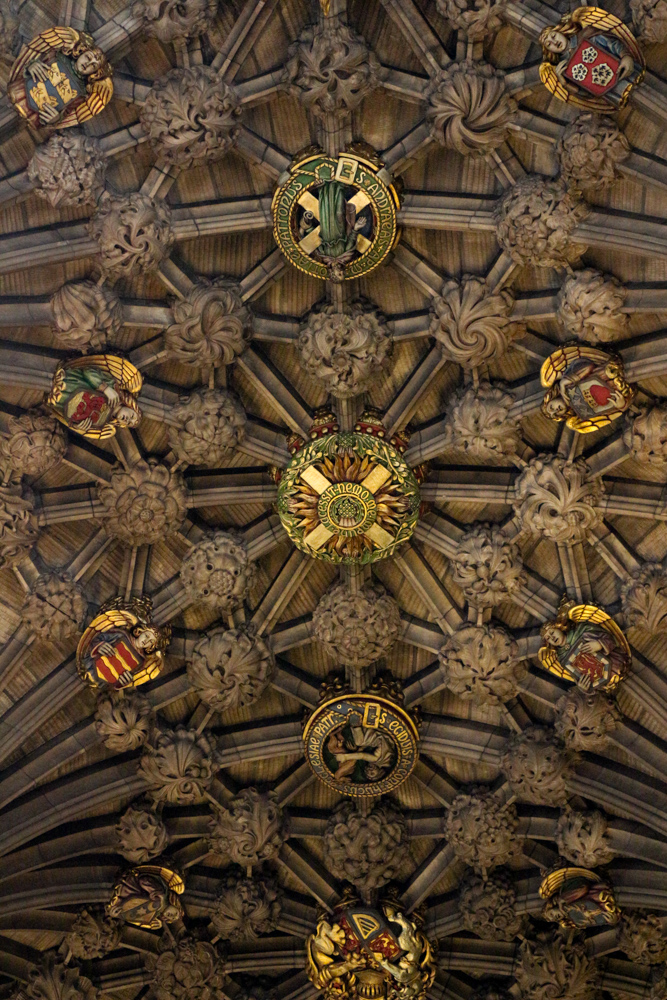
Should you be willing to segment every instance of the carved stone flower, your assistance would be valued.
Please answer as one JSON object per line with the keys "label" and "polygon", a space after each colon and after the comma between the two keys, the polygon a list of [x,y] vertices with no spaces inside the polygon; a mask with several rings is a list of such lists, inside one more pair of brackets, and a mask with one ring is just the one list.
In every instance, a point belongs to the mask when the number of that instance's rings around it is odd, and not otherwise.
{"label": "carved stone flower", "polygon": [[236,628],[232,629],[216,628],[208,633],[195,644],[187,670],[188,678],[199,696],[208,706],[218,712],[245,706],[253,703],[261,696],[271,680],[275,667],[275,659],[267,643],[250,628]]}
{"label": "carved stone flower", "polygon": [[45,142],[37,147],[27,167],[28,176],[37,194],[55,207],[95,205],[104,190],[107,162],[96,139],[70,129],[53,135]]}
{"label": "carved stone flower", "polygon": [[113,689],[104,690],[98,695],[95,722],[97,733],[109,749],[122,754],[137,749],[148,740],[152,727],[152,706],[145,696],[136,690],[117,691]]}
{"label": "carved stone flower", "polygon": [[432,77],[423,95],[427,101],[426,120],[430,124],[432,137],[441,145],[454,149],[463,155],[482,156],[499,146],[507,137],[517,110],[517,103],[507,92],[503,72],[487,64],[467,60],[452,63]]}
{"label": "carved stone flower", "polygon": [[574,193],[569,191],[564,181],[548,179],[540,176],[528,176],[510,187],[500,201],[496,213],[496,236],[501,247],[508,252],[513,260],[523,265],[558,268],[573,264],[585,250],[586,246],[573,240],[576,228],[586,217],[591,209]]}
{"label": "carved stone flower", "polygon": [[558,738],[570,749],[594,752],[602,750],[608,745],[608,737],[616,728],[620,719],[620,714],[612,701],[601,692],[585,692],[578,688],[573,688],[560,698],[555,706],[556,718],[554,724],[554,730]]}
{"label": "carved stone flower", "polygon": [[667,938],[662,929],[663,917],[657,914],[637,911],[633,912],[624,912],[621,920],[618,948],[625,953],[630,961],[645,965],[652,965],[667,962]]}
{"label": "carved stone flower", "polygon": [[105,527],[108,533],[129,545],[153,544],[179,530],[188,509],[188,495],[182,476],[152,457],[145,461],[138,461],[129,471],[119,465],[113,470],[109,484],[99,488],[98,496],[105,509],[103,515]]}
{"label": "carved stone flower", "polygon": [[503,629],[485,624],[477,625],[468,623],[463,625],[448,638],[438,655],[447,687],[464,700],[472,700],[479,704],[496,705],[515,696],[519,688],[519,683],[527,671],[526,663],[518,658],[518,647],[511,635]]}
{"label": "carved stone flower", "polygon": [[225,964],[223,958],[212,944],[187,935],[155,955],[149,953],[146,957],[146,967],[152,975],[151,990],[157,1000],[226,1000],[227,994],[224,989],[225,979]]}
{"label": "carved stone flower", "polygon": [[114,196],[106,191],[99,200],[97,209],[89,223],[89,234],[98,244],[102,270],[127,275],[156,270],[162,261],[169,256],[174,239],[171,223],[171,210],[164,200],[139,192]]}
{"label": "carved stone flower", "polygon": [[34,498],[31,491],[17,484],[11,484],[6,486],[0,486],[0,569],[13,566],[26,556],[36,541],[39,533],[34,513]]}
{"label": "carved stone flower", "polygon": [[600,479],[590,477],[586,462],[580,458],[572,462],[558,455],[540,455],[530,461],[518,477],[515,484],[514,510],[524,529],[561,544],[572,544],[585,539],[589,531],[601,524],[602,515],[597,506],[604,490]]}
{"label": "carved stone flower", "polygon": [[403,815],[388,803],[378,802],[366,813],[361,812],[355,802],[347,800],[339,803],[330,815],[324,836],[324,848],[328,866],[336,878],[353,883],[363,894],[379,888],[398,876],[408,851],[407,826]]}
{"label": "carved stone flower", "polygon": [[239,286],[235,282],[219,277],[213,282],[200,278],[185,298],[176,302],[172,308],[174,323],[165,331],[165,342],[170,354],[175,360],[192,367],[203,368],[230,364],[246,347],[250,338],[250,315],[241,298]]}
{"label": "carved stone flower", "polygon": [[61,461],[67,449],[68,443],[67,434],[62,424],[51,415],[36,409],[29,410],[17,417],[8,417],[6,430],[0,437],[0,462],[5,468],[19,475],[39,476],[48,471]]}
{"label": "carved stone flower", "polygon": [[313,634],[322,645],[341,663],[354,664],[359,667],[366,666],[388,653],[398,637],[401,622],[399,608],[395,601],[380,584],[366,584],[358,593],[352,594],[346,583],[338,583],[331,587],[321,598],[313,614],[312,624]]}
{"label": "carved stone flower", "polygon": [[357,107],[363,99],[380,84],[383,74],[382,67],[374,53],[370,51],[364,39],[343,22],[334,18],[327,18],[325,23],[305,27],[298,40],[290,45],[285,72],[285,81],[300,99],[301,103],[317,117],[329,114],[343,115]]}
{"label": "carved stone flower", "polygon": [[393,339],[384,316],[366,302],[358,301],[346,307],[344,312],[337,312],[333,304],[310,312],[301,327],[298,342],[299,355],[303,368],[316,382],[337,398],[348,398],[359,394],[369,387],[385,366],[392,350]]}
{"label": "carved stone flower", "polygon": [[77,915],[64,939],[64,944],[71,952],[74,958],[88,960],[102,957],[117,947],[120,941],[122,925],[117,921],[110,918],[102,912],[96,913],[84,908]]}
{"label": "carved stone flower", "polygon": [[23,989],[24,996],[31,1000],[96,1000],[98,992],[89,979],[81,975],[79,969],[57,960],[54,952],[46,953],[39,966],[34,968],[30,974],[28,984]]}
{"label": "carved stone flower", "polygon": [[561,813],[556,830],[556,842],[560,854],[575,864],[590,868],[610,863],[617,854],[610,845],[607,829],[608,825],[606,816],[598,810],[583,812],[567,808]]}
{"label": "carved stone flower", "polygon": [[155,804],[164,803],[175,805],[188,805],[202,803],[206,798],[206,793],[218,770],[215,743],[211,738],[180,726],[173,730],[159,734],[155,746],[146,746],[139,769],[149,785],[149,793]]}
{"label": "carved stone flower", "polygon": [[260,935],[270,933],[276,929],[280,918],[283,892],[273,877],[253,873],[251,878],[238,873],[226,875],[222,882],[222,888],[215,903],[211,918],[211,922],[217,933],[225,940],[236,942],[256,940]]}
{"label": "carved stone flower", "polygon": [[525,728],[521,733],[514,734],[506,741],[506,748],[500,763],[500,767],[512,789],[513,793],[523,802],[546,805],[563,804],[568,800],[566,782],[572,775],[578,754],[561,746],[556,740],[552,730],[534,725]]}
{"label": "carved stone flower", "polygon": [[641,42],[648,44],[655,44],[664,42],[667,38],[667,3],[663,0],[630,0],[630,4],[635,32]]}
{"label": "carved stone flower", "polygon": [[622,310],[627,297],[627,290],[617,279],[594,269],[587,268],[566,276],[557,297],[556,317],[565,339],[574,338],[592,343],[605,343],[626,337],[628,330],[628,314]]}
{"label": "carved stone flower", "polygon": [[86,616],[88,602],[84,594],[83,588],[66,573],[49,572],[39,576],[26,597],[21,610],[22,621],[39,637],[51,641],[62,641],[82,631]]}
{"label": "carved stone flower", "polygon": [[83,353],[103,351],[107,344],[114,342],[123,325],[123,311],[121,302],[111,288],[86,280],[64,284],[52,297],[50,303],[53,319],[53,333],[58,346]]}
{"label": "carved stone flower", "polygon": [[570,944],[561,931],[555,933],[539,934],[535,940],[524,939],[519,946],[518,962],[514,965],[513,972],[522,995],[535,1000],[597,1000],[600,981],[600,974],[594,959],[587,956],[585,940],[574,940]]}
{"label": "carved stone flower", "polygon": [[639,407],[640,412],[632,417],[628,416],[624,432],[624,442],[635,459],[640,462],[663,467],[667,462],[667,406],[663,404],[654,406],[645,406]]}
{"label": "carved stone flower", "polygon": [[431,306],[430,333],[441,346],[444,356],[468,369],[478,367],[502,356],[521,328],[510,319],[514,301],[509,291],[491,292],[484,279],[470,275],[464,275],[460,282],[452,278],[445,282],[439,295],[434,296]]}
{"label": "carved stone flower", "polygon": [[189,395],[183,395],[170,412],[169,442],[178,459],[188,465],[215,468],[244,440],[247,420],[246,414],[237,397],[226,389],[207,388],[197,390]]}
{"label": "carved stone flower", "polygon": [[565,128],[556,146],[556,153],[563,179],[583,191],[599,190],[610,186],[622,176],[617,167],[630,156],[631,150],[629,142],[616,123],[611,118],[590,114],[582,114]]}
{"label": "carved stone flower", "polygon": [[467,35],[468,39],[480,39],[487,35],[495,33],[503,24],[502,16],[507,0],[436,0],[437,9],[455,28]]}
{"label": "carved stone flower", "polygon": [[519,422],[510,416],[514,395],[503,386],[480,382],[479,387],[472,386],[458,389],[453,393],[447,406],[447,427],[448,445],[462,449],[473,458],[482,461],[491,458],[508,456],[516,453],[520,443],[520,431]]}
{"label": "carved stone flower", "polygon": [[207,66],[195,66],[173,69],[155,81],[140,112],[141,123],[155,152],[168,162],[185,168],[220,159],[234,145],[239,133],[238,123],[242,112],[236,91],[223,81],[215,70]]}
{"label": "carved stone flower", "polygon": [[519,934],[523,934],[527,924],[527,917],[516,912],[516,892],[512,881],[505,872],[497,871],[484,877],[478,874],[470,872],[465,876],[461,884],[459,898],[459,910],[464,927],[485,940],[511,941]]}
{"label": "carved stone flower", "polygon": [[242,537],[234,532],[216,531],[195,544],[183,560],[180,573],[181,581],[188,597],[193,603],[202,602],[228,613],[236,608],[246,599],[256,580],[256,565],[249,560],[247,546]]}
{"label": "carved stone flower", "polygon": [[456,551],[451,561],[454,580],[462,590],[467,600],[479,607],[493,606],[512,598],[525,583],[526,578],[518,544],[507,537],[499,525],[482,523],[475,525],[461,536],[456,545]]}
{"label": "carved stone flower", "polygon": [[129,861],[136,863],[143,863],[159,855],[166,849],[169,840],[166,828],[161,818],[148,808],[131,805],[121,817],[116,827],[116,836],[119,853]]}
{"label": "carved stone flower", "polygon": [[518,817],[515,805],[504,803],[488,787],[478,786],[457,794],[451,804],[444,825],[445,837],[459,859],[482,874],[515,858],[522,847],[517,839]]}
{"label": "carved stone flower", "polygon": [[210,822],[208,840],[211,850],[244,868],[257,865],[277,856],[286,838],[286,821],[275,791],[260,792],[253,788],[245,788],[229,802],[215,810]]}
{"label": "carved stone flower", "polygon": [[662,563],[646,562],[624,582],[621,588],[621,599],[626,627],[648,635],[659,634],[667,631],[667,567]]}
{"label": "carved stone flower", "polygon": [[218,0],[135,0],[132,10],[134,16],[142,19],[144,31],[164,42],[183,42],[206,32],[212,24],[218,10]]}

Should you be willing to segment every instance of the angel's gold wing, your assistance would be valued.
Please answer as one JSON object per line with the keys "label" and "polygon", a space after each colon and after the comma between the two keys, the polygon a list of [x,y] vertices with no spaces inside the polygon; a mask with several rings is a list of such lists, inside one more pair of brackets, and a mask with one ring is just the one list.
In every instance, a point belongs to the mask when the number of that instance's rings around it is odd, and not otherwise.
{"label": "angel's gold wing", "polygon": [[128,360],[109,354],[84,356],[67,362],[67,367],[73,368],[90,367],[96,367],[108,372],[119,385],[123,389],[135,395],[139,393],[143,384],[143,378],[139,370]]}
{"label": "angel's gold wing", "polygon": [[576,344],[565,346],[554,351],[543,363],[540,370],[541,385],[546,388],[550,387],[571,363],[581,357],[602,364],[609,363],[610,355],[603,351],[585,345]]}
{"label": "angel's gold wing", "polygon": [[71,50],[80,38],[80,33],[71,27],[56,26],[48,29],[41,33],[24,45],[12,68],[8,81],[8,85],[21,77],[26,66],[51,50]]}
{"label": "angel's gold wing", "polygon": [[594,623],[602,625],[606,630],[610,632],[630,657],[631,651],[627,640],[622,630],[611,616],[601,608],[594,605],[576,605],[567,612],[570,619],[577,622],[584,621],[590,621]]}
{"label": "angel's gold wing", "polygon": [[645,68],[645,62],[643,54],[633,34],[624,22],[614,15],[601,8],[585,6],[579,8],[573,12],[572,18],[585,26],[591,26],[602,32],[607,32],[619,38],[629,50],[636,62]]}
{"label": "angel's gold wing", "polygon": [[115,628],[123,628],[130,629],[139,623],[139,619],[129,611],[110,610],[98,614],[90,623],[81,637],[77,646],[76,659],[80,675],[89,681],[83,665],[83,660],[95,636],[102,632]]}
{"label": "angel's gold wing", "polygon": [[581,434],[591,433],[602,427],[606,426],[623,414],[618,410],[615,414],[588,418],[584,419],[577,416],[571,416],[566,421],[566,425],[571,429]]}
{"label": "angel's gold wing", "polygon": [[549,646],[543,646],[538,651],[538,658],[542,666],[551,673],[559,677],[571,677],[568,671],[561,664],[554,648]]}
{"label": "angel's gold wing", "polygon": [[540,78],[547,90],[560,100],[578,107],[600,113],[609,113],[611,103],[603,98],[588,97],[584,98],[572,93],[565,87],[559,79],[552,64],[546,61],[540,64]]}
{"label": "angel's gold wing", "polygon": [[88,97],[82,102],[77,104],[63,116],[58,125],[61,128],[76,126],[85,122],[101,112],[109,102],[113,94],[113,80],[110,75],[93,83]]}

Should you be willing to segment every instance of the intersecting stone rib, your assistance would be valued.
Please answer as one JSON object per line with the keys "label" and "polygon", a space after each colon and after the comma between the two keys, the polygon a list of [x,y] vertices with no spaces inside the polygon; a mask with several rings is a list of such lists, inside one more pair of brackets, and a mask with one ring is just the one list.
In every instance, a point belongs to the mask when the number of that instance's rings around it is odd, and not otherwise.
{"label": "intersecting stone rib", "polygon": [[515,471],[496,468],[479,468],[470,466],[435,471],[427,482],[421,486],[422,499],[435,503],[441,503],[449,501],[480,502],[490,504],[509,504],[513,501]]}
{"label": "intersecting stone rib", "polygon": [[444,632],[451,634],[463,621],[462,615],[449,594],[421,553],[409,543],[402,548],[394,558],[394,564],[408,581],[433,614],[437,623]]}
{"label": "intersecting stone rib", "polygon": [[402,900],[407,910],[411,912],[422,903],[455,861],[454,849],[448,844],[437,844],[428,856],[416,870],[402,893]]}
{"label": "intersecting stone rib", "polygon": [[283,68],[279,68],[248,79],[236,84],[234,89],[242,105],[251,105],[264,101],[282,89]]}
{"label": "intersecting stone rib", "polygon": [[381,154],[384,163],[394,176],[398,176],[409,168],[421,154],[425,153],[434,142],[430,127],[426,122],[420,122]]}
{"label": "intersecting stone rib", "polygon": [[442,768],[421,752],[412,777],[438,801],[447,808],[459,790],[458,785]]}
{"label": "intersecting stone rib", "polygon": [[399,221],[406,226],[440,230],[495,232],[494,210],[495,198],[458,194],[441,194],[407,191],[404,197],[402,209],[399,213]]}
{"label": "intersecting stone rib", "polygon": [[236,147],[239,153],[266,173],[275,180],[285,171],[289,169],[291,157],[255,133],[245,126],[241,126],[236,142]]}
{"label": "intersecting stone rib", "polygon": [[251,381],[253,385],[293,431],[308,440],[312,419],[303,401],[291,387],[287,381],[269,360],[255,349],[250,346],[237,360],[237,365]]}
{"label": "intersecting stone rib", "polygon": [[259,36],[269,18],[277,5],[278,0],[246,0],[245,4],[225,38],[224,44],[211,63],[212,68],[220,73],[228,83],[233,81],[243,63],[245,54],[251,47],[255,38]]}
{"label": "intersecting stone rib", "polygon": [[320,680],[278,657],[276,669],[271,681],[272,687],[281,692],[289,695],[297,700],[307,707],[313,709],[317,705],[319,698]]}
{"label": "intersecting stone rib", "polygon": [[133,4],[130,4],[107,21],[99,28],[93,32],[93,37],[96,43],[105,53],[109,60],[118,60],[127,54],[132,44],[142,31],[143,25],[141,18],[134,16],[132,12]]}
{"label": "intersecting stone rib", "polygon": [[420,745],[424,752],[436,754],[474,763],[483,763],[498,766],[504,748],[506,736],[495,726],[489,724],[432,715],[424,713],[420,736]]}
{"label": "intersecting stone rib", "polygon": [[248,549],[248,556],[253,562],[286,541],[287,537],[278,515],[272,512],[268,512],[242,529],[244,538]]}
{"label": "intersecting stone rib", "polygon": [[217,734],[217,742],[220,754],[221,767],[225,768],[237,763],[258,760],[262,760],[297,753],[302,749],[301,716],[284,716],[277,719],[261,719],[250,725],[246,723],[223,730]]}
{"label": "intersecting stone rib", "polygon": [[312,641],[312,615],[307,615],[286,622],[282,622],[275,626],[271,634],[271,645],[275,653],[280,653],[306,644]]}
{"label": "intersecting stone rib", "polygon": [[429,78],[398,70],[384,65],[383,70],[382,88],[410,103],[421,104],[424,99],[423,94]]}
{"label": "intersecting stone rib", "polygon": [[56,227],[28,230],[18,234],[11,234],[0,237],[0,274],[6,274],[33,267],[76,260],[95,255],[98,249],[97,243],[89,237],[86,223],[62,223]]}
{"label": "intersecting stone rib", "polygon": [[389,16],[412,49],[415,54],[430,75],[435,73],[450,61],[441,43],[416,5],[412,0],[381,0],[382,5]]}
{"label": "intersecting stone rib", "polygon": [[[395,249],[392,259],[392,265],[404,275],[418,288],[430,296],[438,295],[443,285],[443,277],[428,262],[408,247],[405,243],[401,242]],[[424,313],[424,319],[427,329],[429,324],[429,313]]]}
{"label": "intersecting stone rib", "polygon": [[248,301],[257,296],[277,280],[286,268],[286,262],[280,251],[276,248],[247,274],[240,282],[242,301]]}
{"label": "intersecting stone rib", "polygon": [[405,427],[419,405],[422,397],[429,389],[433,381],[439,372],[448,361],[437,343],[418,363],[384,414],[383,422],[386,429],[387,437],[391,437],[400,429]]}
{"label": "intersecting stone rib", "polygon": [[176,241],[206,236],[246,232],[272,227],[271,207],[271,198],[249,196],[244,198],[177,206],[172,210],[173,230]]}
{"label": "intersecting stone rib", "polygon": [[260,502],[269,504],[275,499],[276,488],[263,469],[245,469],[232,468],[215,471],[191,472],[186,480],[190,490],[190,506],[195,507],[216,506],[220,504]]}
{"label": "intersecting stone rib", "polygon": [[575,230],[576,238],[590,246],[608,251],[615,249],[621,252],[632,253],[659,258],[667,257],[667,221],[652,219],[645,216],[620,213],[611,214],[600,210],[593,210]]}
{"label": "intersecting stone rib", "polygon": [[569,597],[573,598],[582,603],[586,603],[592,599],[592,592],[585,552],[582,542],[576,542],[570,545],[559,544],[557,548],[566,591]]}
{"label": "intersecting stone rib", "polygon": [[120,100],[140,106],[144,104],[148,95],[152,88],[152,84],[147,81],[138,79],[128,74],[114,71],[114,96]]}
{"label": "intersecting stone rib", "polygon": [[252,621],[257,626],[259,633],[269,633],[282,612],[302,583],[313,564],[313,558],[297,550],[293,550],[290,554],[253,613]]}

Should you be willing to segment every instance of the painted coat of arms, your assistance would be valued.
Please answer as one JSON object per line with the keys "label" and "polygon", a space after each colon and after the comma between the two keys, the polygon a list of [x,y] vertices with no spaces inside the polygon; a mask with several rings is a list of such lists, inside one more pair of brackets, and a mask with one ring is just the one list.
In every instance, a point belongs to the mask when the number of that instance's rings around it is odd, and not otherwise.
{"label": "painted coat of arms", "polygon": [[564,599],[561,603],[556,621],[544,623],[540,631],[546,645],[540,648],[538,655],[542,666],[556,675],[574,682],[585,690],[613,691],[629,670],[632,658],[629,645],[620,627],[604,610],[594,605],[585,605]]}
{"label": "painted coat of arms", "polygon": [[557,923],[564,928],[582,930],[591,927],[613,926],[619,922],[621,913],[616,901],[612,885],[606,878],[594,871],[582,868],[570,867],[559,867],[564,863],[562,858],[557,865],[547,873],[540,887],[540,896],[546,900],[543,912],[544,919]]}
{"label": "painted coat of arms", "polygon": [[141,411],[136,400],[143,383],[141,372],[127,360],[111,355],[92,355],[60,363],[54,373],[51,392],[46,400],[47,405],[53,410],[58,419],[70,429],[86,437],[96,440],[112,437],[118,428],[138,426],[141,418]]}
{"label": "painted coat of arms", "polygon": [[625,380],[622,360],[599,349],[580,344],[565,346],[552,353],[543,363],[540,374],[542,386],[546,389],[541,411],[554,421],[566,421],[568,427],[580,433],[590,433],[617,419],[630,407],[637,389]]}
{"label": "painted coat of arms", "polygon": [[144,928],[155,930],[161,928],[164,923],[171,923],[183,917],[183,907],[178,897],[184,892],[185,887],[182,877],[168,868],[157,865],[139,865],[125,872],[113,888],[111,900],[107,905],[107,911],[110,917]]}
{"label": "painted coat of arms", "polygon": [[135,687],[153,679],[160,673],[171,636],[171,626],[155,626],[151,620],[151,598],[144,597],[127,600],[115,598],[103,605],[97,615],[86,629],[79,642],[76,656],[78,672],[84,681],[94,687],[108,685],[116,688]]}

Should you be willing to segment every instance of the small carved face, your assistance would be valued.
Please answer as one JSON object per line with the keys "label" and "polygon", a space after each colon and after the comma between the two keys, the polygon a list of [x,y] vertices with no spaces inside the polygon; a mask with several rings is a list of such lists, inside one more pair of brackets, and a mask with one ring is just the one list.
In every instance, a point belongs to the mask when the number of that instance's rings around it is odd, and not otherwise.
{"label": "small carved face", "polygon": [[115,419],[117,423],[124,427],[133,427],[138,425],[140,420],[139,413],[133,408],[126,406],[121,406],[115,416]]}
{"label": "small carved face", "polygon": [[342,283],[345,279],[345,275],[344,266],[338,262],[334,262],[328,266],[328,279],[335,283]]}
{"label": "small carved face", "polygon": [[563,53],[567,47],[567,37],[561,32],[554,28],[546,32],[543,37],[543,45],[547,50],[556,54]]}
{"label": "small carved face", "polygon": [[159,639],[156,629],[152,628],[146,628],[136,632],[134,640],[136,647],[144,652],[151,652],[157,647]]}
{"label": "small carved face", "polygon": [[96,49],[87,49],[79,55],[75,64],[77,72],[82,76],[87,76],[97,71],[102,66],[104,57],[100,50]]}
{"label": "small carved face", "polygon": [[566,633],[555,625],[546,625],[543,630],[543,638],[548,645],[555,647],[560,647],[566,645],[567,637]]}
{"label": "small carved face", "polygon": [[549,418],[559,420],[564,419],[569,413],[569,407],[561,397],[556,397],[545,402],[544,407],[544,412]]}

